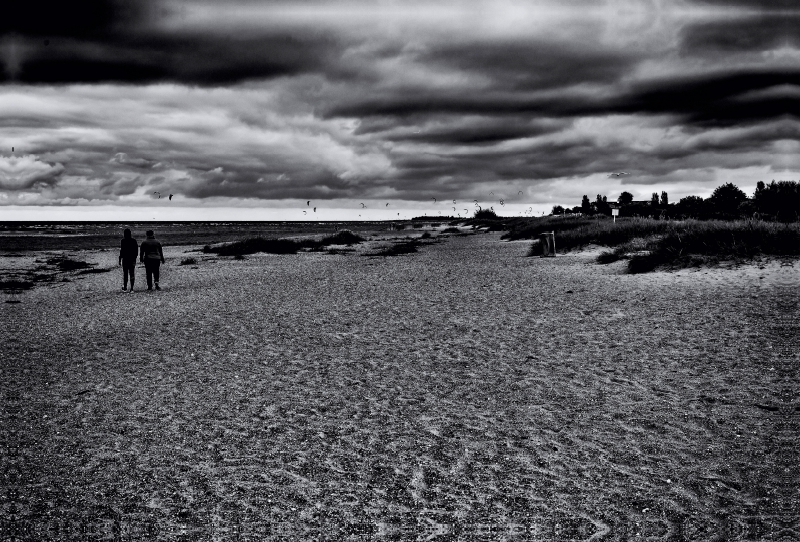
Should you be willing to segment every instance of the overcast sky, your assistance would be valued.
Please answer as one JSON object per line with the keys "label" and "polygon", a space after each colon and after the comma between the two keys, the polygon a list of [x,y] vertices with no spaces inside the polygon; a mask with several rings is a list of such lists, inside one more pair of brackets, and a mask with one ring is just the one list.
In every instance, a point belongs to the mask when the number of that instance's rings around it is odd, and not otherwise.
{"label": "overcast sky", "polygon": [[578,206],[583,193],[615,200],[624,189],[640,200],[665,189],[673,202],[689,194],[707,197],[716,186],[731,181],[751,195],[758,180],[800,180],[800,9],[794,0],[664,0],[427,1],[99,0],[68,1],[30,0],[6,5],[0,25],[0,210],[5,220],[121,220],[348,219],[473,213],[474,200],[505,215],[539,214],[556,204]]}

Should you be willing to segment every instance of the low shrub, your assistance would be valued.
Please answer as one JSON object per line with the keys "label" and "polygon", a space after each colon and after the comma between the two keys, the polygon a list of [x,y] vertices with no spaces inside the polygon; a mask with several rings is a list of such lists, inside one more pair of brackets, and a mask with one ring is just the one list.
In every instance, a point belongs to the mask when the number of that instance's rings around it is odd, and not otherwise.
{"label": "low shrub", "polygon": [[603,251],[597,258],[597,262],[601,264],[609,264],[617,261],[621,259],[621,255],[616,251]]}
{"label": "low shrub", "polygon": [[423,244],[413,240],[407,242],[397,243],[391,246],[386,247],[374,254],[376,256],[395,256],[403,254],[416,253],[419,246]]}
{"label": "low shrub", "polygon": [[[555,231],[557,251],[565,252],[591,244],[596,244],[614,248],[599,255],[597,261],[601,263],[608,263],[629,257],[629,273],[649,272],[659,266],[685,267],[715,262],[721,259],[751,259],[761,254],[784,255],[800,255],[800,224],[785,224],[755,220],[717,220],[701,221],[693,219],[678,221],[657,220],[649,218],[621,218],[615,223],[609,219],[580,218],[563,221],[561,230],[553,220],[549,220],[550,230],[540,226],[527,232]],[[528,255],[533,256],[540,254],[539,243],[537,239],[531,246]]]}
{"label": "low shrub", "polygon": [[193,265],[197,264],[197,259],[193,257],[189,257],[187,258],[182,259],[179,265]]}
{"label": "low shrub", "polygon": [[68,258],[61,257],[51,258],[45,262],[50,265],[55,265],[62,271],[71,271],[90,268],[93,264],[83,261],[72,260]]}
{"label": "low shrub", "polygon": [[496,220],[501,218],[493,210],[489,209],[482,209],[475,212],[473,218],[481,220]]}
{"label": "low shrub", "polygon": [[261,252],[279,254],[295,254],[302,246],[300,242],[286,239],[273,239],[257,237],[233,242],[216,247],[211,247],[209,251],[217,254],[221,256],[232,256],[238,254],[251,254]]}
{"label": "low shrub", "polygon": [[241,240],[215,247],[205,246],[203,252],[217,253],[221,256],[230,256],[252,254],[259,252],[277,254],[295,254],[302,249],[318,250],[331,245],[345,245],[350,246],[364,241],[364,239],[348,230],[343,230],[333,235],[327,236],[320,240],[308,239],[296,240],[292,239],[277,239],[258,237]]}
{"label": "low shrub", "polygon": [[358,244],[366,240],[365,239],[349,230],[342,230],[333,235],[325,237],[320,241],[317,242],[321,245],[319,246],[338,245],[344,244],[349,246],[354,244]]}
{"label": "low shrub", "polygon": [[0,281],[0,290],[28,290],[34,287],[34,283],[29,281],[13,280],[7,280],[3,281]]}

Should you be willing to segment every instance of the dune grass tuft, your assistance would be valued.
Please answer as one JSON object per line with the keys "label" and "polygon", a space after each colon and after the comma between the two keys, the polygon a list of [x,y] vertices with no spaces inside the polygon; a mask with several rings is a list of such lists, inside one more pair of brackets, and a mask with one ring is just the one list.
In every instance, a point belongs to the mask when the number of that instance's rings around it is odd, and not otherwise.
{"label": "dune grass tuft", "polygon": [[215,253],[221,256],[234,256],[258,253],[287,254],[294,254],[303,249],[319,250],[330,245],[345,245],[349,246],[363,242],[363,238],[347,230],[343,230],[320,240],[308,239],[279,239],[256,237],[232,242],[216,247],[204,246],[203,253]]}
{"label": "dune grass tuft", "polygon": [[800,255],[800,223],[782,223],[751,220],[725,221],[704,221],[689,220],[677,223],[662,236],[653,242],[648,253],[632,255],[628,271],[633,273],[651,269],[663,265],[678,267],[688,267],[711,261],[730,259],[751,259],[760,255]]}
{"label": "dune grass tuft", "polygon": [[608,264],[621,260],[621,255],[616,251],[603,251],[597,258],[597,262],[601,264]]}
{"label": "dune grass tuft", "polygon": [[[800,223],[788,224],[747,219],[732,221],[715,220],[703,221],[692,219],[677,221],[669,221],[646,218],[621,218],[616,223],[606,218],[563,218],[558,220],[549,220],[547,225],[540,225],[527,230],[527,234],[534,236],[546,231],[555,231],[557,251],[565,252],[593,244],[609,247],[613,249],[599,254],[597,261],[604,264],[628,258],[630,274],[650,271],[660,266],[686,267],[727,259],[749,259],[761,254],[778,255],[800,255]],[[541,254],[537,241],[532,244],[528,256]]]}
{"label": "dune grass tuft", "polygon": [[413,253],[417,252],[418,247],[422,246],[426,243],[421,243],[415,240],[410,240],[410,241],[398,243],[392,245],[384,248],[372,255],[377,256],[394,256]]}
{"label": "dune grass tuft", "polygon": [[55,257],[47,260],[46,263],[50,265],[55,265],[62,271],[71,271],[90,268],[93,264],[84,261],[74,260],[64,257]]}
{"label": "dune grass tuft", "polygon": [[13,280],[6,280],[0,281],[0,290],[9,290],[13,291],[18,290],[28,290],[34,287],[34,283],[30,281],[25,281],[17,280],[11,279]]}

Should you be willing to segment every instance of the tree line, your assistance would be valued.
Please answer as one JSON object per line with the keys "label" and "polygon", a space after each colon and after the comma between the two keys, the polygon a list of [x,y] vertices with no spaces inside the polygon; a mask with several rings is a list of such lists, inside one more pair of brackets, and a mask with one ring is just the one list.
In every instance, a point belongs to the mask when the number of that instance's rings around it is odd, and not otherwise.
{"label": "tree line", "polygon": [[[708,199],[697,196],[686,196],[676,203],[670,203],[667,191],[653,192],[649,201],[636,201],[630,192],[622,192],[613,206],[619,209],[618,216],[625,217],[677,218],[714,219],[727,220],[745,218],[755,218],[783,222],[793,222],[800,221],[800,183],[793,181],[773,181],[769,184],[759,181],[753,194],[750,198],[733,183],[726,183],[716,188]],[[605,195],[597,194],[595,201],[591,201],[587,195],[583,196],[581,205],[570,208],[565,208],[559,205],[553,207],[551,215],[574,214],[612,216],[612,206]]]}

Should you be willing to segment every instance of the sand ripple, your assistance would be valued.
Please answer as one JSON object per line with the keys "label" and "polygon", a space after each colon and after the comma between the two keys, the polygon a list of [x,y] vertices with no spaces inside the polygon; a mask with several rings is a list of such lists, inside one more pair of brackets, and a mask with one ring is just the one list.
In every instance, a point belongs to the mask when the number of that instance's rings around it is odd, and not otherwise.
{"label": "sand ripple", "polygon": [[[784,499],[791,480],[797,481],[796,458],[785,440],[796,433],[796,373],[771,322],[789,321],[796,313],[795,275],[773,266],[628,276],[613,266],[596,266],[588,253],[561,255],[555,259],[525,258],[527,243],[499,243],[497,234],[456,238],[395,259],[315,254],[253,256],[246,260],[202,260],[196,268],[175,265],[183,249],[168,249],[162,293],[119,294],[116,273],[27,292],[21,304],[3,306],[4,338],[14,355],[3,364],[7,448],[4,457],[12,490],[2,497],[4,515],[35,526],[60,521],[138,529],[146,539],[232,539],[234,534],[328,540],[377,539],[654,540],[762,539],[778,529],[797,536],[780,518],[797,516],[797,502]],[[110,255],[97,253],[97,264],[111,266]]]}

